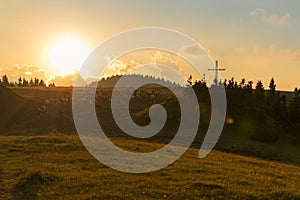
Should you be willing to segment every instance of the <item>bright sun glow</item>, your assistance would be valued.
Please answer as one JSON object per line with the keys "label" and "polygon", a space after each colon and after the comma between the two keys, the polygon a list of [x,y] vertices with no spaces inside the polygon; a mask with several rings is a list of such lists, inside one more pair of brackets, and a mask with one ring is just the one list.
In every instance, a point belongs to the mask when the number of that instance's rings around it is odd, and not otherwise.
{"label": "bright sun glow", "polygon": [[49,56],[50,61],[51,65],[54,69],[55,73],[63,75],[70,74],[75,72],[79,70],[82,64],[86,58],[88,54],[88,50],[84,43],[79,40],[80,39],[69,37],[65,37],[56,41],[53,45],[50,51]]}

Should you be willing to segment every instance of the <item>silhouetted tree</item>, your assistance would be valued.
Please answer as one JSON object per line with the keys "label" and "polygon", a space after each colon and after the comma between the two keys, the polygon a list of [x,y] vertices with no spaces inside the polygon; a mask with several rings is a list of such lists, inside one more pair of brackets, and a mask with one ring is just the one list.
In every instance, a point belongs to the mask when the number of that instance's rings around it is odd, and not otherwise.
{"label": "silhouetted tree", "polygon": [[236,90],[238,88],[238,84],[239,83],[235,82],[234,87]]}
{"label": "silhouetted tree", "polygon": [[275,93],[276,87],[276,85],[273,77],[270,82],[269,87],[270,92]]}
{"label": "silhouetted tree", "polygon": [[265,93],[263,83],[259,80],[256,85],[255,90],[255,92],[258,98],[260,98],[260,99],[264,97],[264,91]]}
{"label": "silhouetted tree", "polygon": [[228,84],[227,83],[227,79],[225,79],[223,83],[223,84],[226,89]]}
{"label": "silhouetted tree", "polygon": [[38,85],[41,86],[45,86],[45,84],[43,80],[41,79]]}
{"label": "silhouetted tree", "polygon": [[28,81],[24,78],[23,79],[23,85],[24,87],[28,87],[29,85]]}
{"label": "silhouetted tree", "polygon": [[273,113],[274,117],[276,115],[278,115],[278,113],[276,113],[278,108],[279,105],[280,107],[280,99],[279,92],[276,96],[276,85],[273,77],[270,81],[269,85],[269,89],[267,97],[267,103],[269,106],[269,112]]}
{"label": "silhouetted tree", "polygon": [[233,77],[228,81],[227,88],[229,89],[233,89],[234,87],[235,82]]}
{"label": "silhouetted tree", "polygon": [[19,87],[22,86],[22,79],[23,78],[19,77],[18,82],[18,84],[17,84]]}
{"label": "silhouetted tree", "polygon": [[246,90],[252,93],[253,89],[253,81],[248,81],[247,85],[246,86]]}
{"label": "silhouetted tree", "polygon": [[32,78],[31,77],[29,84],[29,86],[34,86],[34,82]]}
{"label": "silhouetted tree", "polygon": [[39,79],[38,78],[34,78],[34,86],[38,86],[39,84]]}
{"label": "silhouetted tree", "polygon": [[187,81],[188,85],[190,85],[191,87],[192,83],[192,75],[190,75]]}
{"label": "silhouetted tree", "polygon": [[240,83],[239,86],[240,89],[244,89],[245,87],[245,82],[246,82],[245,78],[243,78]]}
{"label": "silhouetted tree", "polygon": [[4,75],[2,78],[2,83],[4,86],[8,86],[9,85],[9,81],[7,75]]}
{"label": "silhouetted tree", "polygon": [[55,87],[55,83],[53,83],[55,82],[51,83],[47,86],[50,87]]}

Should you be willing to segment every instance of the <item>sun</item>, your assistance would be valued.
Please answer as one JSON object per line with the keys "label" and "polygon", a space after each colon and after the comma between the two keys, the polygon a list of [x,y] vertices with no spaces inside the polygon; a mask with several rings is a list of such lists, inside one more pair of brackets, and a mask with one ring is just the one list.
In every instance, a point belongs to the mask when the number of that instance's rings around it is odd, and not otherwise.
{"label": "sun", "polygon": [[71,74],[79,70],[84,61],[88,55],[88,49],[86,45],[80,39],[73,37],[68,37],[63,37],[55,41],[50,49],[49,56],[49,58],[51,66],[56,74],[64,75]]}

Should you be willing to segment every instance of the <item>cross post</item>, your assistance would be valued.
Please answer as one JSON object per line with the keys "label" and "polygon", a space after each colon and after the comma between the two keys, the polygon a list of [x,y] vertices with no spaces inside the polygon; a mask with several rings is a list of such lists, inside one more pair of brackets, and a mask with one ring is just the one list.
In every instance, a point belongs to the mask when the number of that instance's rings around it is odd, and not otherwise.
{"label": "cross post", "polygon": [[208,71],[215,71],[215,75],[214,84],[217,85],[218,85],[218,75],[219,71],[225,71],[226,69],[225,68],[221,69],[223,68],[220,69],[218,65],[218,60],[216,60],[216,65],[214,69],[208,69]]}

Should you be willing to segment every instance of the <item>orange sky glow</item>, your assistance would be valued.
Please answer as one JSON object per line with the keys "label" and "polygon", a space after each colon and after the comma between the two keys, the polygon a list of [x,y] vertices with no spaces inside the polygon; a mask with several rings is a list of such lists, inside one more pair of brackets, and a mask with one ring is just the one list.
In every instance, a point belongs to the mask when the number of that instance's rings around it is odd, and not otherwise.
{"label": "orange sky glow", "polygon": [[[0,75],[7,74],[11,81],[15,81],[19,76],[29,78],[34,76],[66,86],[72,85],[76,73],[87,56],[102,42],[114,35],[127,30],[139,27],[159,27],[173,29],[190,36],[202,44],[214,60],[219,60],[220,66],[227,69],[222,74],[222,79],[234,77],[238,82],[243,78],[254,81],[262,80],[266,89],[271,78],[274,77],[277,84],[277,88],[283,90],[292,90],[296,87],[300,87],[300,40],[298,36],[300,29],[300,3],[295,1],[286,1],[285,6],[277,0],[266,2],[257,0],[237,3],[233,0],[226,1],[226,5],[222,0],[212,2],[190,1],[186,2],[176,1],[114,1],[71,1],[16,1],[2,0],[0,4],[0,22],[1,26],[0,49]],[[142,62],[136,57],[124,61],[127,66],[131,62]],[[151,55],[147,54],[151,58],[156,55],[154,51]],[[178,61],[175,65],[183,64]],[[212,73],[206,70],[205,74]]]}

